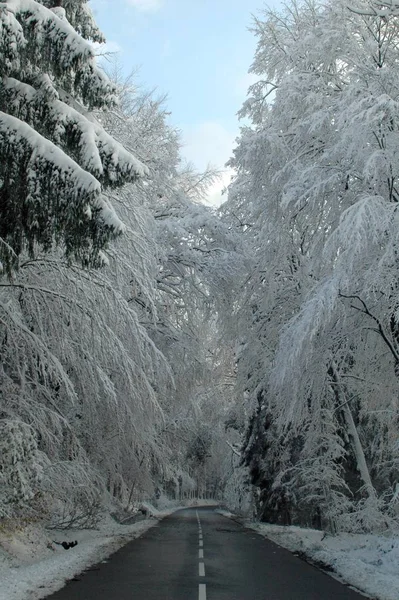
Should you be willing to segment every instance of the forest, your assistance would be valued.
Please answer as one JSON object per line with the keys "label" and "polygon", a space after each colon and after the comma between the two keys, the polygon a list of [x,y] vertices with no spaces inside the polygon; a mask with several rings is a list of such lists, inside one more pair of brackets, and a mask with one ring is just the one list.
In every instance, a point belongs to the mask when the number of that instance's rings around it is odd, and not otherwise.
{"label": "forest", "polygon": [[239,112],[242,127],[228,166],[235,172],[220,209],[205,205],[207,191],[220,174],[211,167],[200,173],[182,159],[180,133],[171,123],[165,98],[138,86],[117,60],[99,63],[93,44],[105,42],[86,0],[8,0],[0,6],[0,521],[40,521],[53,528],[94,527],[104,511],[133,510],[145,500],[211,498],[244,515],[271,523],[312,527],[330,532],[382,532],[396,527],[399,516],[399,13],[398,0],[291,0],[280,10],[265,8],[252,21],[257,47],[250,70],[255,79]]}

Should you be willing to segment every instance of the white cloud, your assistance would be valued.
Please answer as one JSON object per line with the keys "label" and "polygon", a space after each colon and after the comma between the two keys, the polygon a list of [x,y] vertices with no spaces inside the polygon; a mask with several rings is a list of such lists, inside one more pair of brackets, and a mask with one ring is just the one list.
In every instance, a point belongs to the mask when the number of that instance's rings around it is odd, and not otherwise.
{"label": "white cloud", "polygon": [[221,123],[215,121],[206,121],[196,125],[187,127],[183,127],[183,144],[182,153],[184,158],[195,165],[199,169],[204,169],[209,163],[220,168],[224,166],[231,156],[235,138],[238,133],[227,130]]}
{"label": "white cloud", "polygon": [[207,196],[206,201],[209,204],[217,207],[227,200],[227,195],[224,191],[230,183],[235,173],[233,169],[227,168],[229,169],[224,170],[219,181],[215,182],[211,187]]}
{"label": "white cloud", "polygon": [[222,196],[222,191],[230,182],[233,171],[224,167],[226,163],[232,155],[234,144],[238,131],[229,131],[220,123],[216,121],[207,121],[190,127],[183,128],[183,139],[182,156],[199,170],[204,170],[208,164],[223,170],[221,179],[210,188],[207,200],[210,204],[217,206],[226,200],[226,196]]}
{"label": "white cloud", "polygon": [[127,0],[128,4],[141,11],[150,12],[156,11],[161,8],[162,4],[162,0]]}
{"label": "white cloud", "polygon": [[236,82],[236,86],[235,91],[237,96],[241,99],[245,99],[248,92],[248,88],[259,80],[259,76],[252,73],[247,73],[240,77]]}

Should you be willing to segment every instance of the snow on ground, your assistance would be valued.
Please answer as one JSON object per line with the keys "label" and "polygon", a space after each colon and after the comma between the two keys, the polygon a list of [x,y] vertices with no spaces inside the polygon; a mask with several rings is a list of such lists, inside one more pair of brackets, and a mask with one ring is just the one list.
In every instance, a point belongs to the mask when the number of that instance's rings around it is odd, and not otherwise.
{"label": "snow on ground", "polygon": [[[47,530],[36,525],[20,526],[16,525],[12,531],[0,527],[0,600],[39,600],[53,593],[64,586],[66,582],[93,565],[106,560],[112,554],[129,541],[138,537],[158,523],[160,519],[182,508],[199,505],[215,505],[215,501],[197,500],[187,501],[184,506],[176,506],[176,503],[162,498],[158,505],[163,510],[157,510],[151,504],[142,503],[143,508],[146,508],[151,517],[129,525],[119,524],[107,514],[95,530]],[[75,541],[79,541],[76,546],[67,550],[53,542]]]}
{"label": "snow on ground", "polygon": [[[245,521],[245,525],[293,552],[305,557],[327,571],[333,570],[333,575],[367,595],[380,600],[399,600],[399,532],[382,535],[341,533],[334,536],[318,530],[289,526],[281,526]],[[219,512],[231,518],[235,515],[226,511]]]}
{"label": "snow on ground", "polygon": [[[131,525],[120,525],[107,515],[96,530],[86,530],[70,531],[48,530],[35,526],[17,527],[12,532],[0,530],[0,600],[40,600],[64,586],[67,580],[71,579],[92,565],[102,561],[130,540],[138,537],[150,528],[157,524],[160,518],[175,511],[177,507],[157,514],[153,518],[142,520]],[[53,542],[71,541],[78,540],[78,545],[67,550]]]}

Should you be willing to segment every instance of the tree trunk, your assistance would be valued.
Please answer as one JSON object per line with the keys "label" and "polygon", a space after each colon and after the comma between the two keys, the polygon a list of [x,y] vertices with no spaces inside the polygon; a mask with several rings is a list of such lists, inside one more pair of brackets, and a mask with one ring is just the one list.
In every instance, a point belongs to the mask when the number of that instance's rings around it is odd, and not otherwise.
{"label": "tree trunk", "polygon": [[338,408],[341,408],[347,428],[348,433],[352,441],[352,446],[355,456],[358,470],[365,487],[368,497],[375,497],[376,493],[373,485],[360,438],[353,417],[346,394],[345,387],[341,380],[334,361],[329,369],[329,374],[332,380],[331,385],[338,404]]}

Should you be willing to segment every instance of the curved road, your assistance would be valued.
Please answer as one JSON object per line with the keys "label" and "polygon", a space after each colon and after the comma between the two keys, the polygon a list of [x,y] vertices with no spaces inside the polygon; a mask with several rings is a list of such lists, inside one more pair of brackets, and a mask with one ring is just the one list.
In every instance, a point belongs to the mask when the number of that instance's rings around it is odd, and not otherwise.
{"label": "curved road", "polygon": [[216,513],[214,508],[183,509],[166,518],[139,538],[129,543],[112,556],[107,564],[100,564],[84,573],[80,580],[71,582],[63,589],[48,598],[52,600],[360,600],[364,597],[280,547],[252,531]]}

